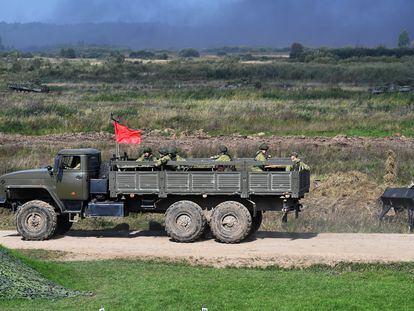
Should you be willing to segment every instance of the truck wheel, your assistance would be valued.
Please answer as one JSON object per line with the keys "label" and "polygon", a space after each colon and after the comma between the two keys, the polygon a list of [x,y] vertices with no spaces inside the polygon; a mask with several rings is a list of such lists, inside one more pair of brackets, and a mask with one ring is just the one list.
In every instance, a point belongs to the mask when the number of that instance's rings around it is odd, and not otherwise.
{"label": "truck wheel", "polygon": [[25,203],[20,207],[18,212],[16,216],[16,220],[17,230],[20,233],[24,240],[45,240],[51,237],[55,232],[57,224],[57,216],[55,211],[53,207],[49,204],[43,201],[34,200]]}
{"label": "truck wheel", "polygon": [[252,218],[250,213],[244,205],[235,201],[225,201],[227,202],[220,203],[213,211],[210,222],[210,226],[213,234],[219,242],[230,243],[237,243],[244,239],[250,232],[252,224]]}
{"label": "truck wheel", "polygon": [[165,226],[167,233],[174,241],[181,242],[192,242],[198,239],[203,234],[206,224],[206,219],[200,206],[191,201],[183,200],[174,203],[166,210]]}
{"label": "truck wheel", "polygon": [[55,235],[63,235],[68,232],[71,228],[73,223],[69,221],[69,214],[62,214],[57,216],[57,227],[55,231]]}
{"label": "truck wheel", "polygon": [[259,230],[260,227],[263,219],[263,216],[262,211],[257,211],[255,217],[252,216],[252,224],[250,234],[252,234]]}

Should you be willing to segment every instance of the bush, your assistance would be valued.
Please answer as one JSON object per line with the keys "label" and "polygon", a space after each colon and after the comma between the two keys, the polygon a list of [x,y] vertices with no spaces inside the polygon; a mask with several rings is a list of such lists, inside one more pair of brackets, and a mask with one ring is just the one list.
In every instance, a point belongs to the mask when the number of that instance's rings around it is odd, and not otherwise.
{"label": "bush", "polygon": [[190,57],[194,57],[196,58],[200,56],[200,54],[196,49],[190,48],[186,48],[188,49],[183,49],[179,51],[179,56],[182,57],[186,57],[186,58]]}
{"label": "bush", "polygon": [[129,54],[129,57],[132,58],[152,59],[155,58],[155,54],[153,52],[144,50],[140,50],[138,51],[134,51]]}
{"label": "bush", "polygon": [[76,58],[76,53],[74,49],[70,48],[66,49],[62,48],[60,51],[60,56],[64,58],[68,58],[72,59]]}
{"label": "bush", "polygon": [[294,43],[291,45],[290,54],[290,58],[295,59],[301,57],[304,51],[304,47],[299,43]]}

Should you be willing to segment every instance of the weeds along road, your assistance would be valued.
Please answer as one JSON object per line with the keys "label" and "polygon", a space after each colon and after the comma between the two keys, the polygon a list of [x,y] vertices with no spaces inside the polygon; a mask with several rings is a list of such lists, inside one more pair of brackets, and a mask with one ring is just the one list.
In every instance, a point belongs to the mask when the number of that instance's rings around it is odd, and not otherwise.
{"label": "weeds along road", "polygon": [[0,244],[13,249],[39,249],[59,251],[65,252],[59,260],[92,260],[122,258],[158,259],[166,261],[182,261],[193,264],[204,264],[218,267],[231,266],[259,266],[278,265],[286,267],[296,266],[301,267],[319,263],[331,265],[341,262],[387,262],[414,261],[414,234],[371,234],[337,233],[296,233],[258,232],[255,236],[240,244],[222,244],[211,239],[207,239],[192,243],[174,243],[160,231],[70,231],[67,236],[60,236],[48,241],[23,241],[16,231],[0,231]]}

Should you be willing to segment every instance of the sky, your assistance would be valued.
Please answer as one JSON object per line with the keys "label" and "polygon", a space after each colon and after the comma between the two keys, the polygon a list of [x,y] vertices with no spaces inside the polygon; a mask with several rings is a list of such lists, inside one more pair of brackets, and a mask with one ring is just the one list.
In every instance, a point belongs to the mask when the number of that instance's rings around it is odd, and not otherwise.
{"label": "sky", "polygon": [[[359,45],[374,46],[381,45],[394,46],[399,33],[405,29],[414,37],[414,0],[34,0],[0,0],[0,22],[13,23],[24,23],[37,22],[64,25],[113,22],[136,23],[153,25],[165,32],[169,31],[184,44],[209,47],[216,45],[236,45],[285,46],[296,40],[310,46],[332,46]],[[185,41],[177,36],[187,36]],[[200,39],[200,34],[204,36],[204,41]]]}

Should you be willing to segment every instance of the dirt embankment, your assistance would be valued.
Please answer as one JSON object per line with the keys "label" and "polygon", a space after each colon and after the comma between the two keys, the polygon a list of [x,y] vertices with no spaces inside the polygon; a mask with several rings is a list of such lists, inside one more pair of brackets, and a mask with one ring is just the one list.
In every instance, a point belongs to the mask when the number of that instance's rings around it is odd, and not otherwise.
{"label": "dirt embankment", "polygon": [[[256,146],[264,141],[268,142],[271,146],[277,149],[278,145],[291,145],[293,149],[298,146],[306,145],[315,147],[322,146],[355,147],[370,147],[375,146],[387,148],[388,147],[397,147],[414,148],[414,138],[407,138],[402,136],[383,138],[355,137],[349,137],[341,135],[333,137],[316,137],[294,136],[290,137],[268,136],[264,136],[260,133],[256,135],[245,136],[241,135],[211,136],[205,133],[201,130],[195,134],[187,135],[185,133],[177,134],[171,129],[167,129],[163,131],[143,131],[143,142],[147,145],[152,145],[156,146],[174,144],[178,146],[185,151],[189,151],[195,146],[202,144],[208,144],[212,145],[225,144],[232,148],[243,146]],[[98,133],[77,133],[53,134],[38,136],[30,136],[14,134],[8,134],[0,133],[0,146],[49,145],[64,146],[79,146],[79,144],[114,143],[114,136],[106,132]]]}

